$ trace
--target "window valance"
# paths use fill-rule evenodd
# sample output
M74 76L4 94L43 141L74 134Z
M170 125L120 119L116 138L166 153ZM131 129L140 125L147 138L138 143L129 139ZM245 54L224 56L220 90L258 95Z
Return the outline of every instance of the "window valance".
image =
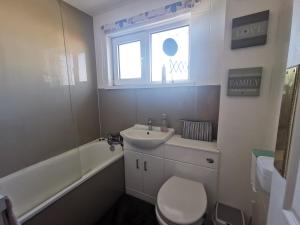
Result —
M105 34L116 32L124 29L131 28L136 26L145 25L162 19L166 19L185 13L189 12L189 11L201 2L201 0L181 0L163 7L148 11L132 17L122 19L110 24L103 25L102 27L101 27Z

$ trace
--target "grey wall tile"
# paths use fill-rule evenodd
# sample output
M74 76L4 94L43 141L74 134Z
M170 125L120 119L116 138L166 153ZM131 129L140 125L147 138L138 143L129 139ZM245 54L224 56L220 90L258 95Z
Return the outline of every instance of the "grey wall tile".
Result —
M88 15L72 7L65 3L62 3L62 11L67 53L69 69L74 77L74 85L71 85L71 99L73 110L77 125L79 138L79 144L81 145L98 138L100 134L99 125L98 103L96 67L93 26L93 19Z
M181 123L180 120L186 118L192 119L196 119L197 114L196 113L197 108L196 95L196 88L192 87L178 87L174 88L163 88L145 89L141 89L137 90L137 122L140 123L145 124L148 118L153 118L153 124L158 126L161 124L162 112L167 114L169 126L175 128L176 132L180 132Z
M175 128L177 134L181 134L182 126L181 119L202 120L210 120L214 122L214 137L217 138L217 128L219 111L220 91L220 86L203 86L199 87L180 87L168 88L134 89L124 90L125 89L116 90L99 90L99 93L103 95L98 98L103 99L100 108L102 125L102 133L105 135L112 132L118 132L127 128L136 123L142 124L146 124L149 117L153 120L153 125L160 126L162 113L166 113L168 117L168 122L169 126Z
M60 59L64 57L64 43L59 10L59 6L56 1L43 1L43 3L32 0L23 3L19 1L2 1L0 11L0 56L1 60L0 83L1 108L0 117L0 149L1 167L0 172L0 176L2 176L46 158L52 154L47 150L60 143L60 148L51 149L51 151L61 151L75 146L76 140L74 136L75 132L71 115L71 111L69 93L68 87L61 85L60 81L66 75L63 70L64 69ZM64 133L65 139L52 140L52 137L59 135L66 130L70 133ZM57 134L54 134L52 126L58 123L60 124L57 130ZM51 124L51 127L44 126ZM59 117L59 121L55 120Z
M198 118L202 120L210 120L217 121L218 119L219 112L220 92L220 86L205 86L203 87L197 87L197 102Z
M56 0L31 0L25 1L11 0L9 1L1 1L0 14L0 136L0 177L73 148L81 143L97 137L98 129L98 117L95 66L93 60L92 19L72 8L64 7L67 35L70 42L68 50L74 52L84 50L88 55L87 64L88 76L90 82L72 90L74 96L70 97L64 40L60 10L60 6ZM80 22L86 26L83 31L69 21ZM76 116L72 110L72 104L78 108L85 107L85 112L77 111ZM76 126L76 118L80 122ZM83 121L88 121L83 125Z
M106 136L111 133L115 133L125 129L131 126L136 123L136 91L132 89L122 90L99 90L99 106L100 112L101 128L102 136Z
M214 85L216 86L210 86L198 87L197 90L197 112L198 116L197 116L199 120L206 120L213 121L213 138L217 140L218 123L219 115L220 95L220 86Z

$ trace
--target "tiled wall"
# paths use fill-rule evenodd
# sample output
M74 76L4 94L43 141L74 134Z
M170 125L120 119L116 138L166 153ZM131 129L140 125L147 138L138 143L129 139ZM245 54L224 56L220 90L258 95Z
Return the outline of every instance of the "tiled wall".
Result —
M64 23L65 33L66 47L68 59L68 63L72 76L74 76L75 84L70 86L71 97L73 113L76 119L76 123L78 134L78 139L79 145L81 145L91 141L99 137L99 116L98 107L97 84L95 57L95 52L93 30L93 19L84 13L62 2L62 14ZM83 72L79 71L83 70Z
M99 122L94 51L93 28L93 22L91 17L59 1L53 0L30 0L24 1L11 0L1 1L0 14L0 143L0 177L8 174L40 161L56 155L97 138L99 134ZM86 77L79 78L80 67L86 69ZM81 53L81 65L79 66L79 57ZM66 52L69 58L66 62Z
M176 133L181 133L181 124L180 119L206 120L210 120L214 122L214 138L217 139L217 128L219 112L220 90L220 86L200 86L198 87L183 87L161 88L137 89L117 89L107 90L103 89L99 90L99 100L101 124L101 130L102 136L106 136L110 133L118 132L131 126L136 123L143 124L147 122L148 118L152 118L153 124L159 126L161 122L161 113L167 113L169 126L175 128Z

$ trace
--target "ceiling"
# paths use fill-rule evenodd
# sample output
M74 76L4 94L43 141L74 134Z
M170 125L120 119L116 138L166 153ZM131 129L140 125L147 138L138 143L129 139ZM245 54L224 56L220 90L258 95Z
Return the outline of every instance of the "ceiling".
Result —
M98 14L100 14L106 11L111 10L116 7L119 7L133 0L64 0L64 1L78 9L87 13L90 15L94 16Z

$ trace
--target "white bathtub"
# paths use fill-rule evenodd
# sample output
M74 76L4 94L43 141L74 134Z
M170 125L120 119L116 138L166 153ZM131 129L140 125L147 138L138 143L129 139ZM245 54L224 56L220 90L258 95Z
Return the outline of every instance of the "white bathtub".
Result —
M110 151L109 145L104 141L94 141L62 154L26 168L0 179L0 193L9 196L12 200L14 206L14 210L20 222L23 223L28 220L65 195L102 170L123 157L123 152L121 146L116 146L114 151Z

